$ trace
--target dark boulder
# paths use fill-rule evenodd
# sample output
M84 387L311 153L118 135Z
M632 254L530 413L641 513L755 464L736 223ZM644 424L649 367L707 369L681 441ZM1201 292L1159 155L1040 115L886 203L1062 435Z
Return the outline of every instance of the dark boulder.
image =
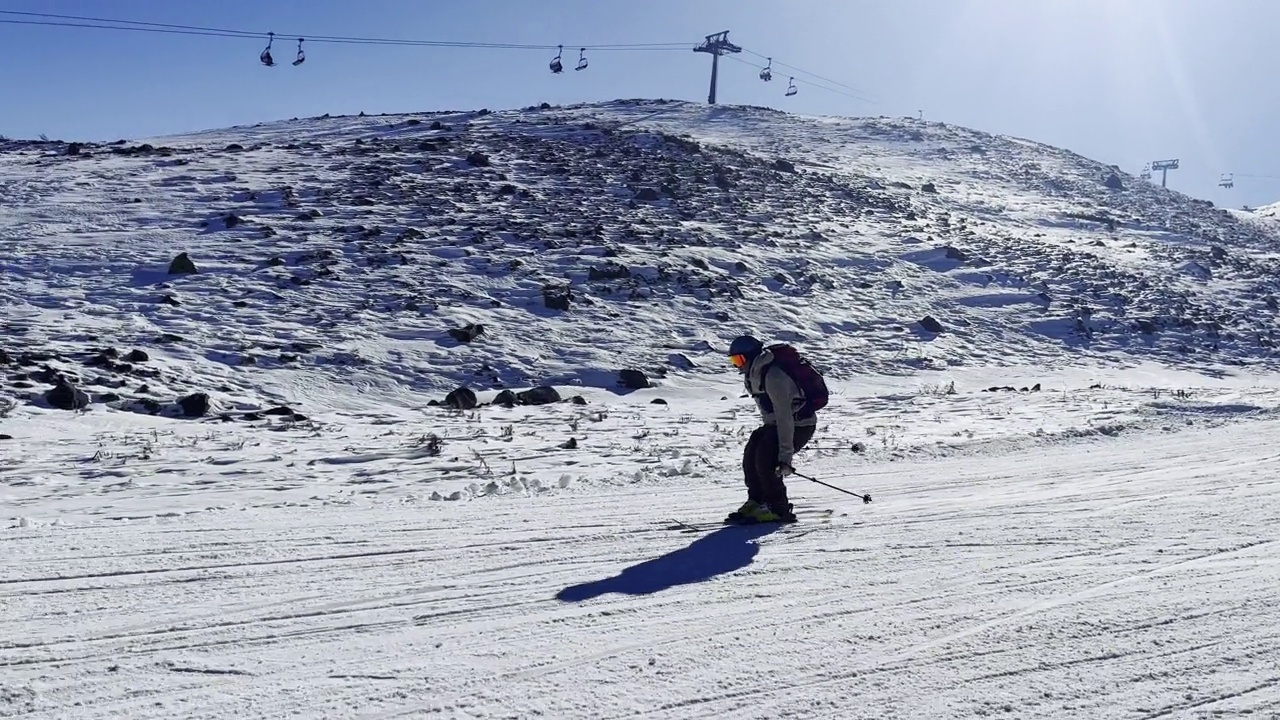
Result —
M629 389L644 389L652 386L650 380L644 372L633 369L624 369L619 372L619 381L622 386Z
M918 322L922 328L931 333L938 334L942 333L944 329L941 323L936 319L931 316L926 316Z
M64 378L60 378L54 388L45 394L45 400L53 407L65 410L78 410L87 407L90 403L89 395Z
M523 405L540 405L556 403L560 401L561 397L557 390L548 386L541 386L517 393L516 396L519 403Z
M186 252L178 255L171 263L168 270L169 274L194 274L199 272L194 262Z
M443 404L447 407L460 410L468 410L476 408L478 403L476 394L470 388L461 387L449 393L446 397Z
M211 403L209 395L205 393L195 393L179 399L177 402L185 417L201 417L209 413Z
M485 329L482 324L475 323L471 323L462 328L451 329L447 331L450 337L461 343L469 343L481 335Z

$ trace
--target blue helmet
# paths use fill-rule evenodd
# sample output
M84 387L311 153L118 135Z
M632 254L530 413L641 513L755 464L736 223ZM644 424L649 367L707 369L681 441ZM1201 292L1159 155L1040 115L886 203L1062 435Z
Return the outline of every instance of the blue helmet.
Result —
M734 339L730 345L728 355L732 356L737 355L742 355L747 356L748 360L753 359L762 352L764 348L762 342L753 336L747 335L743 335Z

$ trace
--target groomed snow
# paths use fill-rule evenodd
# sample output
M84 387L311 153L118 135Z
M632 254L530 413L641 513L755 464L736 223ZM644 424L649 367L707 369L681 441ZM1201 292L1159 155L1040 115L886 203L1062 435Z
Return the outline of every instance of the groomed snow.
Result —
M318 118L111 146L12 143L0 153L0 717L99 718L1184 718L1280 718L1279 387L1272 342L1280 262L1274 228L1123 177L1124 191L1106 188L1107 166L1035 143L906 119L799 118L758 109L624 101L585 107L383 118ZM797 343L828 372L835 395L799 471L873 499L871 504L799 478L790 483L802 522L783 528L720 528L717 521L743 501L738 455L756 417L722 349L741 330ZM450 409L426 404L465 383L487 404L500 390L552 384L566 400L552 405ZM72 378L91 400L81 411L55 410L43 397L57 376ZM545 308L542 287L570 284L571 310ZM630 391L616 384L623 367L647 371L654 387ZM178 398L207 392L208 412L183 418ZM185 250L201 272L169 276L167 263ZM469 345L447 335L470 322L487 328Z
M0 534L2 693L6 715L60 717L468 717L855 718L982 717L1057 718L1274 717L1280 710L1280 633L1273 594L1279 581L1276 420L1077 440L970 457L852 463L840 452L805 458L803 469L874 498L871 505L807 482L792 483L803 522L785 529L732 528L685 535L670 521L711 522L738 499L727 467L638 484L513 493L466 503L425 503L410 495L340 494L317 488L326 499L272 501L243 490L237 502L216 488L118 489L114 496L167 497L166 516L50 525L37 522Z

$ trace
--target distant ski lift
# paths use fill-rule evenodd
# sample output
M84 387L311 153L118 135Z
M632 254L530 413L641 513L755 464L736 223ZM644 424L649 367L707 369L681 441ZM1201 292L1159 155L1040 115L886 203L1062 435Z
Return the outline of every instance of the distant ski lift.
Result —
M786 91L785 96L789 97L797 94L798 90L794 83L794 78L792 77L789 81L789 86Z
M276 65L271 54L271 49L274 38L274 32L269 32L269 41L267 46L260 55L260 60L262 64L269 67Z
M760 79L766 82L772 81L771 58L768 58L768 62L766 67L762 69L759 75Z
M1234 184L1233 177L1233 173L1222 174L1220 178L1219 186L1225 188L1233 188Z
M563 45L560 45L557 54L550 63L550 71L555 74L560 74L563 70L562 57Z
M585 48L580 48L580 58L576 67L575 70L580 71L586 69L588 66L588 62L585 56Z
M1150 163L1145 163L1143 169L1139 175L1142 180L1151 180L1152 174Z
M305 54L302 48L303 38L298 38L298 46L296 58L291 65L297 66L302 64L306 60Z

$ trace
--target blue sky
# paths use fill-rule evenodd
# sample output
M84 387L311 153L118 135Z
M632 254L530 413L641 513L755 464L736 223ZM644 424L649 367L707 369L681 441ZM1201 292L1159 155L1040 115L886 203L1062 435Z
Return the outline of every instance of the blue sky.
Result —
M109 141L311 115L512 107L639 97L706 100L710 58L690 50L704 36L727 28L738 45L851 86L860 99L801 84L798 96L783 97L789 71L779 69L772 84L759 81L755 69L734 61L723 63L719 101L830 115L915 115L1055 144L1135 173L1149 160L1179 158L1182 168L1170 174L1169 186L1228 206L1280 201L1280 94L1274 92L1280 49L1271 36L1280 24L1280 2L1261 0L631 0L213 0L0 0L0 10L57 13L277 32L277 68L259 66L260 41L0 24L0 135ZM581 44L688 43L674 50L590 52L590 69L554 76L546 69L551 53L540 51L384 47L307 43L307 63L290 66L298 34L564 45L569 68ZM1218 188L1221 173L1235 173L1234 189Z

